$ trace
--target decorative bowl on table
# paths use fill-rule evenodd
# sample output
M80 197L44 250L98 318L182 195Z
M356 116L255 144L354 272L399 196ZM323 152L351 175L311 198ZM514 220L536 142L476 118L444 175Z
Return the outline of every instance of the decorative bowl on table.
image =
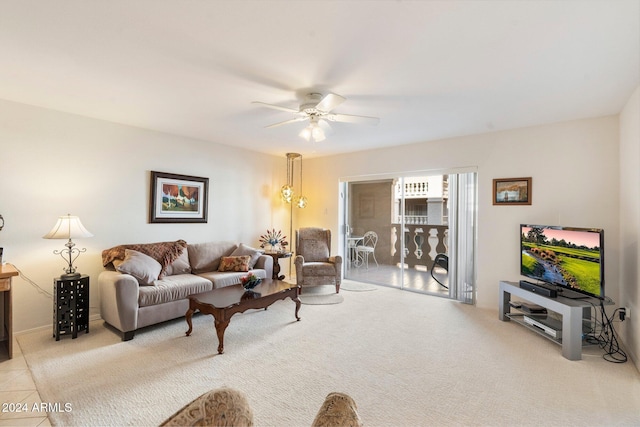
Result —
M246 276L245 276L240 279L240 282L246 290L251 290L261 283L262 279L256 276L256 275L252 273Z

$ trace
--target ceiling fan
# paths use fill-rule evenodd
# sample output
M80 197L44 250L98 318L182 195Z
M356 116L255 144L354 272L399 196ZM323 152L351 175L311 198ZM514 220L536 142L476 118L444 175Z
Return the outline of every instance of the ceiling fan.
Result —
M332 113L331 111L342 103L347 99L337 94L330 93L323 97L322 93L310 93L305 96L304 102L297 109L279 106L258 101L252 103L262 105L266 107L292 113L296 116L294 118L266 126L266 128L271 128L283 125L302 121L309 120L309 125L301 131L299 135L308 141L312 140L316 142L321 141L325 139L325 133L321 125L329 129L328 121L351 123L360 123L376 125L379 121L379 118L373 117Z

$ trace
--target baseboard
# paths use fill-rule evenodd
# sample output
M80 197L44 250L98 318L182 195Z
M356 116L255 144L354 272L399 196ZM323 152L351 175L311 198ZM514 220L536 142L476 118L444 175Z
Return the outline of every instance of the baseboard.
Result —
M46 330L53 330L53 323L49 324L51 325L45 325L17 332L14 331L13 335L18 336L24 334ZM90 322L96 320L101 320L102 318L100 314L89 315L89 320Z

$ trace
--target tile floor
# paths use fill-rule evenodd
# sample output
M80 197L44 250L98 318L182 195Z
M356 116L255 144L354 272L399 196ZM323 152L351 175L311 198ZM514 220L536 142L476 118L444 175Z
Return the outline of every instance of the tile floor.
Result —
M42 402L20 348L14 336L13 349L13 358L9 359L5 356L0 356L0 410L0 427L7 426L17 427L22 426L51 426L47 414L37 410Z
M401 274L401 269L396 266L381 264L377 266L370 264L369 268L361 267L352 267L348 268L345 274L344 278L359 281L394 287L401 287L406 290L441 296L449 296L449 290L438 284L433 278L428 270L405 269L403 277ZM448 284L448 275L445 270L438 268L434 273L443 283Z

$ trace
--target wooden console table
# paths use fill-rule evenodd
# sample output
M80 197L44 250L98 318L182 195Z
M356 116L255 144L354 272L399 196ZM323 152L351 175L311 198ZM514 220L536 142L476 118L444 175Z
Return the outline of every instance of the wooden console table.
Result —
M0 292L2 293L4 314L3 319L3 338L5 342L6 353L9 359L12 359L13 332L12 321L12 277L19 275L18 271L10 264L0 265Z

